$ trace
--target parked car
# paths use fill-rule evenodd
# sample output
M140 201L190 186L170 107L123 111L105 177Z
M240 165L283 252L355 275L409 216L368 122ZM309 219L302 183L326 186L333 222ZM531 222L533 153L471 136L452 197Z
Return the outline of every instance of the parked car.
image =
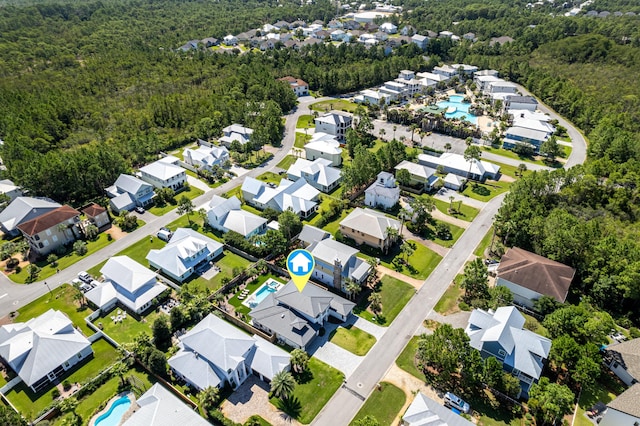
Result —
M167 242L169 241L172 235L173 234L169 231L164 229L162 229L157 233L157 237L161 240Z
M138 206L134 208L135 212L140 213L138 214L143 214L145 213L145 209L142 207Z
M93 277L85 271L82 271L78 273L78 278L82 281L88 284L93 280Z
M448 407L453 408L463 413L470 413L470 405L459 397L452 393L447 392L444 397L444 405Z

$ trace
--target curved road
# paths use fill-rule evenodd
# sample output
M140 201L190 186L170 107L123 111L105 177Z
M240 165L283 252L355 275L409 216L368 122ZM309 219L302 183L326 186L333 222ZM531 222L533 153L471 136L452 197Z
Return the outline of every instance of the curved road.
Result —
M175 209L162 216L155 216L140 228L81 260L71 266L48 278L31 284L16 284L3 274L0 274L0 317L3 317L47 293L48 289L45 282L53 289L76 278L78 272L88 269L116 254L141 239L155 234L160 228L176 220L179 216ZM222 194L243 183L246 176L256 177L264 172L273 170L280 161L287 155L294 144L296 123L301 115L309 113L309 104L330 98L321 98L305 97L299 99L298 105L291 113L286 116L285 131L282 146L274 155L272 159L242 176L232 180L214 189L207 191L202 195L193 200L197 209L205 205L214 194Z
M414 334L422 325L423 320L430 314L436 304L489 229L506 193L504 193L489 201L451 249L425 281L420 289L399 314L389 327L387 331L376 343L368 353L363 361L337 392L333 396L313 421L312 426L330 426L348 424L353 419L377 384L384 376ZM562 126L566 127L573 143L572 152L564 168L585 162L587 146L585 138L573 125L545 105L539 102L539 109L557 119ZM520 87L522 93L529 94L524 88Z

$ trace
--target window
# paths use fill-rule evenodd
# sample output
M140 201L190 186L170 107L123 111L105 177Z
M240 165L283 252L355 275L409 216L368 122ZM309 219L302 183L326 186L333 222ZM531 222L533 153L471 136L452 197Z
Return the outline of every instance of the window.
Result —
M506 357L507 353L503 350L501 349L499 350L498 351L498 355L503 358Z

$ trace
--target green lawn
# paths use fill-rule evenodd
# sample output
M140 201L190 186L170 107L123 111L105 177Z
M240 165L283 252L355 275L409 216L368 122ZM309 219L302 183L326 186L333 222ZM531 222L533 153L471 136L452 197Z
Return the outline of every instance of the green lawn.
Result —
M119 352L101 338L92 344L94 354L92 358L75 366L62 377L61 381L67 380L71 383L84 383L96 376L101 371L118 360ZM51 393L52 387L35 394L22 382L5 395L11 402L23 415L29 419L33 419L38 413L50 405L53 401Z
M272 172L266 172L260 175L259 175L257 179L261 181L269 183L273 183L277 185L279 184L282 178L282 176Z
M575 419L574 426L593 426L593 424L586 415L585 412L597 402L600 401L607 404L613 400L616 396L624 391L624 388L618 383L603 375L603 379L596 382L593 387L584 389L580 396L578 403L578 407Z
M446 224L449 228L451 232L451 239L444 240L436 236L435 232L435 228L430 227L426 237L427 238L444 247L451 248L460 237L465 230L462 228L444 221L434 219L435 223L442 223Z
M298 119L296 126L296 128L300 129L301 128L311 128L315 127L314 119L314 115L301 115Z
M506 164L494 161L490 162L497 165L500 167L500 173L504 175L509 176L516 179L520 177L518 169L516 166ZM525 176L532 173L532 170L527 169L524 173Z
M323 112L327 112L333 110L339 110L349 112L353 112L357 108L356 104L346 100L336 99L332 99L314 103L309 107L313 110Z
M235 195L237 197L240 199L241 199L242 193L241 189L241 185L233 188L227 192L221 195L225 198L230 198Z
M452 213L448 211L450 203L443 201L438 199L432 198L434 202L437 209L441 212L450 216L463 220L471 222L476 217L480 210L462 203L459 201L454 201L453 206L456 211Z
M87 423L101 405L107 402L117 394L121 380L119 377L113 377L106 382L95 391L81 400L74 411L82 418L84 423ZM136 378L136 383L141 384L145 390L149 389L156 380L147 373L140 369L132 368L124 375L125 379L132 376ZM61 425L66 417L70 417L71 415L56 417L54 425ZM134 391L136 396L140 396L139 392Z
M413 336L409 341L401 353L396 360L396 365L403 370L409 373L415 377L421 380L425 380L424 374L420 371L416 365L416 361L415 357L417 352L419 336Z
M41 269L38 275L38 280L46 279L57 274L56 269L62 270L72 265L82 259L94 253L115 241L116 240L109 240L106 233L101 233L95 241L88 241L87 246L88 252L83 256L78 256L72 249L65 255L60 257L58 261L58 266L52 266L45 261L35 262ZM12 281L23 285L28 277L27 267L24 267L20 273L16 274L15 273L8 276ZM51 280L55 282L55 277Z
M277 167L285 170L289 168L297 159L294 155L288 155L284 157L282 161L280 161L277 165Z
M289 402L285 403L276 398L271 398L271 403L289 414L294 418L303 424L309 424L341 385L344 379L344 375L339 371L320 361L315 358L310 358L308 365L309 374L305 374L300 377Z
M523 157L514 152L513 151L501 148L486 147L482 147L481 149L488 152L508 158L521 161L525 163L531 163L544 166L557 168L561 167L561 164L557 162L553 165L548 164L543 161L540 156L533 157Z
M346 326L341 326L332 332L329 338L331 342L359 356L363 356L367 354L371 347L375 344L376 340L375 337L356 327L355 328L350 324Z
M255 281L246 284L246 289L249 290L249 296L262 285L266 281L271 278L276 280L284 284L283 279L273 274L269 273L264 275L259 276ZM243 314L248 314L252 310L248 307L242 304L243 300L238 299L239 292L229 299L228 303L235 307L235 310Z
M402 309L415 293L415 289L410 285L390 276L384 275L381 280L380 291L382 302L382 312L375 320L373 315L367 308L369 304L366 299L362 300L354 309L354 313L365 319L383 326L389 326Z
M345 219L348 214L353 210L351 209L344 209L339 216L332 221L328 223L321 228L333 235L339 230L339 225L341 221ZM303 222L313 226L318 226L319 221L321 220L321 214L317 214L311 218L311 220ZM329 202L330 198L326 196L323 201L319 206L318 211L321 210L324 203Z
M204 193L201 189L191 186L190 186L188 190L176 193L175 195L176 203L181 197L185 196L191 200L192 200ZM177 204L167 204L162 207L154 206L147 210L157 216L161 216L174 209L177 208Z
M188 284L192 288L203 290L207 289L211 293L222 287L222 280L226 277L230 279L234 278L233 269L235 268L246 269L251 263L250 261L225 249L222 256L214 259L214 264L220 268L220 272L214 276L211 280L205 280L204 278L200 277L185 281L184 284Z
M402 268L399 272L417 279L426 279L442 259L442 257L433 251L416 241L416 248L414 253L408 257L409 268L402 263ZM399 247L396 243L387 254L382 254L379 250L373 249L365 245L358 247L361 251L358 256L364 258L376 257L380 260L380 264L391 269L396 269L392 263L393 259L397 256L401 256Z
M93 311L85 306L81 310L78 302L74 301L73 297L76 291L71 285L65 284L53 290L53 299L50 293L46 294L18 310L19 316L13 321L18 322L25 322L42 314L50 309L59 310L65 313L70 319L74 325L80 328L85 335L91 335L95 332L89 328L83 319Z
M142 321L137 321L133 316L129 315L119 323L116 323L109 317L117 315L117 307L92 322L99 328L101 323L103 331L117 342L121 344L132 343L135 337L144 331L151 334L151 328L156 318L167 314L159 313L154 309L150 309L147 315L143 317Z
M446 291L437 303L434 308L435 311L441 314L446 315L459 311L458 307L458 299L463 295L464 291L460 287L460 283L463 276L462 274L458 274L450 285Z
M127 248L118 253L118 255L124 255L129 257L139 263L146 266L148 265L148 260L147 262L146 257L151 249L160 249L164 247L166 243L155 236L148 236L150 237L145 237L140 240Z
M473 254L479 257L483 257L485 251L489 246L491 244L491 240L493 235L493 226L491 226L479 244L476 248Z
M307 134L303 133L296 132L294 144L294 147L299 148L304 148L305 144L310 140L311 140L312 136Z
M485 202L490 200L500 194L509 190L510 183L488 180L484 183L472 182L466 185L462 194L474 199Z
M403 390L387 382L382 382L377 389L374 390L357 414L351 424L353 425L355 421L369 415L374 417L382 425L392 425L397 416L402 414L400 412L406 401L406 396Z

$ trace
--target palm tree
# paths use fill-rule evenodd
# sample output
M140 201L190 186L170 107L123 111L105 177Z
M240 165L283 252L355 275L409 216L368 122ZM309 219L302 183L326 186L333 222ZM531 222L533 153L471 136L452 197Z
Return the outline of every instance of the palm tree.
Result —
M453 210L453 202L455 199L454 195L449 197L450 203L449 208L449 212L452 212Z
M216 406L218 402L220 397L219 392L219 388L210 386L198 393L198 402L203 412L208 415Z
M386 134L386 130L384 128L380 128L382 129L379 129L379 137L382 141L383 138Z
M303 372L306 370L309 359L309 355L305 351L301 349L294 349L290 354L290 363L292 367L294 372L298 373L298 374Z
M348 293L350 301L351 300L353 300L357 294L361 291L361 285L352 279L347 279L345 286L346 292Z
M412 241L406 241L401 245L400 249L403 254L405 258L405 263L408 263L408 257L409 257L416 252L415 251L416 247L414 242Z
M451 143L447 142L446 144L445 142L444 148L446 152L450 151L452 147Z
M397 128L397 125L394 125L393 128L393 138L395 141L395 136Z
M125 385L124 375L129 369L125 362L121 361L120 361L113 365L112 369L112 373L120 378L122 387L126 386Z
M403 229L405 221L411 218L412 216L412 212L405 208L402 208L398 213L398 219L400 219L401 226L400 228L399 235L402 236L403 234Z
M295 388L296 383L294 378L290 372L286 371L281 371L272 378L271 384L271 393L278 398L285 400L289 398L293 392Z
M377 314L381 312L382 308L382 302L380 293L374 292L376 293L371 293L371 294L368 299L368 300L370 304L369 306L372 312L377 316Z
M414 138L414 132L418 129L418 125L414 123L410 125L411 135L411 142L413 146Z
M516 174L521 177L523 176L524 172L528 171L527 170L527 166L523 163L520 163L517 168L517 172Z
M398 229L394 227L390 226L386 228L387 239L385 241L385 253L389 251L388 250L389 246L393 244L401 235Z
M464 153L464 157L465 161L469 162L469 169L467 178L469 178L471 174L471 169L474 163L475 163L479 160L481 156L481 152L480 148L476 146L470 145L465 149Z

